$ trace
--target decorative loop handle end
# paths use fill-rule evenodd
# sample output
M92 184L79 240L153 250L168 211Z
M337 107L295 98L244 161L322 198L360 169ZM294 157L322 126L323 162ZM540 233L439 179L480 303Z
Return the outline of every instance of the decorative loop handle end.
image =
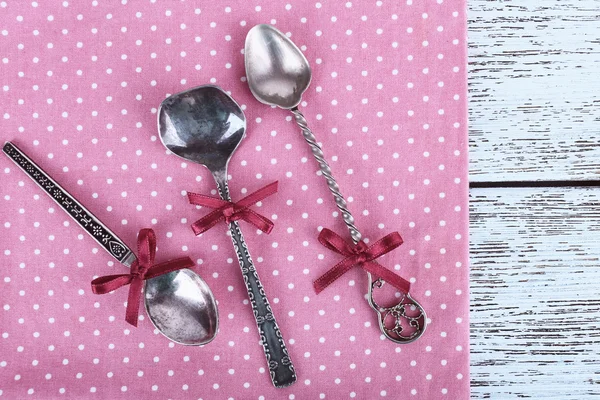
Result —
M418 339L424 334L427 324L427 317L424 309L417 301L413 299L409 293L403 293L400 300L395 305L388 307L382 307L375 302L373 295L373 289L382 287L383 283L379 278L370 284L372 289L368 299L370 305L378 314L379 327L382 333L390 340L399 344L405 344L410 343Z

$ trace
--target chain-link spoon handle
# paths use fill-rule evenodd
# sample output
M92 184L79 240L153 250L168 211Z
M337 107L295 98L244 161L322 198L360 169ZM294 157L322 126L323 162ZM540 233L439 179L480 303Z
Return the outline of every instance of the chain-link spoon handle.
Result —
M387 338L397 343L407 343L416 340L424 333L426 326L426 315L422 306L407 293L403 295L398 303L390 307L382 307L375 302L372 289L383 287L384 281L380 278L374 280L371 274L367 272L369 285L368 298L369 305L378 313L380 330ZM326 180L331 193L355 244L361 240L362 236L355 224L353 216L347 207L347 203L340 191L339 186L332 174L331 169L324 156L323 151L309 127L305 117L296 106L290 109L294 116L296 123L300 128L304 138L310 147L313 155L319 165L322 175ZM402 332L407 323L411 331L407 334Z

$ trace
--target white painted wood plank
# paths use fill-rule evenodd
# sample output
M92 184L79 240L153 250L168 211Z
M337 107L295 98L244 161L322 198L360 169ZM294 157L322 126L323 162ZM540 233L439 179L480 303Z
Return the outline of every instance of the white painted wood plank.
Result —
M504 1L468 0L470 123L470 180L475 181L565 180L600 179L600 0L545 0L510 0Z
M521 189L471 189L471 228L471 378L473 398L511 399L516 398L551 399L580 399L597 398L600 393L600 188L578 189Z

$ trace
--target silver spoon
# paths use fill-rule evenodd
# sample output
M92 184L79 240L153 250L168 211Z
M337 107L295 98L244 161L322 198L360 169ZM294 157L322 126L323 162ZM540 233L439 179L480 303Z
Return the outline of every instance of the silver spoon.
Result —
M204 280L194 272L188 269L182 269L144 281L145 308L154 326L165 336L176 343L201 346L213 340L218 330L218 313L215 299L210 289ZM11 142L6 142L2 151L41 188L112 256L123 265L130 267L136 259L135 255L119 238L27 156Z
M311 70L308 62L296 45L280 31L270 25L263 24L254 26L247 34L244 51L247 80L251 91L257 100L265 104L291 110L316 160L347 226L353 241L357 244L361 239L361 235L354 223L353 217L342 194L319 145L314 135L308 127L305 117L298 109L302 95L311 82ZM419 338L424 332L427 320L425 312L419 303L408 293L403 294L398 303L390 307L384 307L377 304L373 296L373 289L383 287L384 281L380 279L373 281L371 274L367 272L369 285L368 292L368 303L379 315L379 324L381 332L389 339L397 343L409 343Z
M158 114L160 137L165 147L175 154L187 160L203 165L209 169L215 180L222 200L231 201L227 179L227 167L229 160L245 135L246 119L239 105L226 93L216 86L207 85L195 88L170 96L162 102ZM273 385L278 388L292 385L296 380L295 371L290 359L283 339L260 280L249 253L238 223L234 221L228 225L242 272L268 364Z

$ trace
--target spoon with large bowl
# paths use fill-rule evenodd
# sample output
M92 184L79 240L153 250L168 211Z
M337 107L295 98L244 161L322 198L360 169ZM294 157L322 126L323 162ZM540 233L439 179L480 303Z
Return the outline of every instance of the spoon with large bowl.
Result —
M228 185L227 164L246 133L246 119L239 105L226 93L216 86L207 85L191 89L168 97L161 103L158 114L158 123L161 140L165 147L173 153L185 159L205 166L213 175L221 198L226 201L231 201ZM286 387L296 382L296 375L281 334L237 221L229 223L229 228L257 325L270 372L271 379L275 387Z
M316 160L347 226L354 243L358 243L362 236L354 223L354 219L341 192L321 149L304 116L298 109L303 94L310 84L312 75L308 61L300 50L290 39L277 29L267 24L261 24L253 27L247 34L245 45L245 67L249 87L256 99L265 104L291 110L298 125ZM382 333L389 339L397 343L409 343L419 338L424 332L427 321L425 312L419 303L408 293L400 293L400 300L391 306L380 306L375 300L373 294L374 288L381 288L385 282L380 278L374 280L369 272L368 277L368 303L379 315L379 326Z
M212 341L218 332L218 314L216 302L212 292L204 280L194 272L188 269L182 269L149 279L144 281L144 301L146 310L151 321L161 334L178 344L202 346ZM123 241L119 238L35 163L11 142L6 142L2 151L41 188L95 240L99 245L124 266L129 267L136 261L136 256Z

